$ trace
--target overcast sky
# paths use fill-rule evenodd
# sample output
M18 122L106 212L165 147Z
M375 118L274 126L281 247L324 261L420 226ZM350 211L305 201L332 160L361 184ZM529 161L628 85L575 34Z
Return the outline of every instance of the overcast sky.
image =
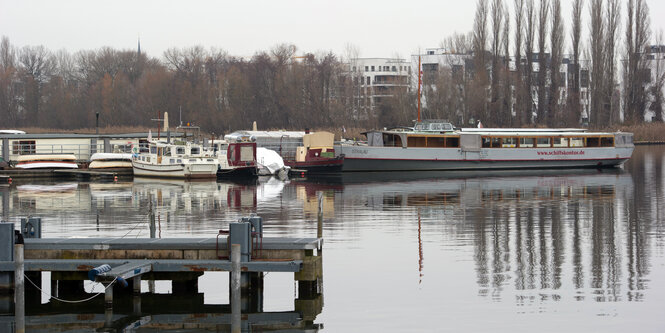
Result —
M469 32L472 28L476 0L415 0L409 1L375 0L366 1L356 0L234 0L169 1L165 0L118 0L106 1L84 0L0 0L0 34L8 37L14 46L43 45L52 51L63 49L73 52L109 46L118 49L135 49L140 35L142 52L161 59L164 50L173 47L183 48L198 45L226 50L230 55L249 57L258 51L268 50L281 42L297 45L298 54L329 52L344 55L347 44L354 45L360 52L360 57L408 57L426 48L438 47L443 38L456 32ZM665 0L646 0L650 8L652 29L664 30ZM570 0L562 0L564 17L570 17ZM570 37L566 31L566 53L569 49ZM512 8L513 0L503 1ZM625 18L625 6L620 14Z

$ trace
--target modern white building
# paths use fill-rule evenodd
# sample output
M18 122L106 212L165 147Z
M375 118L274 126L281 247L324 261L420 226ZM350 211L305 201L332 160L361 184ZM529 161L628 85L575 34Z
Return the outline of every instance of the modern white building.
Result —
M411 64L404 59L394 58L356 58L350 60L348 70L358 89L355 98L359 100L357 104L361 108L368 110L373 109L378 106L387 98L395 96L398 92L404 92L408 90L411 71Z

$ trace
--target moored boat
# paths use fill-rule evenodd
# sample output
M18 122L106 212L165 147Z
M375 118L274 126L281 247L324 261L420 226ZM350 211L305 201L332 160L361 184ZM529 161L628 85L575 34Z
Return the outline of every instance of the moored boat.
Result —
M76 157L72 154L32 154L30 155L24 155L18 156L17 161L16 168L25 169L77 169Z
M182 178L186 179L203 178L215 178L218 170L218 163L213 153L197 144L189 142L182 144L176 144L154 141L149 144L148 152L139 153L134 155L132 159L133 172L135 176L157 177L164 178Z
M275 151L281 156L285 165L293 169L306 170L308 174L327 173L335 173L341 171L344 160L344 156L336 156L334 148L334 134L325 131L315 132L310 132L307 130L302 132L296 131L238 131L230 134L225 137L228 140L242 139L255 141L257 146Z
M583 129L515 129L481 128L456 129L449 123L438 121L425 121L417 123L413 129L393 129L369 131L365 133L368 142L363 145L340 144L335 146L336 155L345 155L343 171L392 171L515 169L601 167L619 166L630 158L634 149L632 133L614 132L589 132Z
M251 178L257 176L257 163L256 152L257 150L256 143L239 140L238 142L230 142L226 140L214 140L212 143L214 156L216 157L218 165L217 178Z
M91 161L88 167L90 169L117 169L132 168L132 154L122 153L94 153L90 159Z

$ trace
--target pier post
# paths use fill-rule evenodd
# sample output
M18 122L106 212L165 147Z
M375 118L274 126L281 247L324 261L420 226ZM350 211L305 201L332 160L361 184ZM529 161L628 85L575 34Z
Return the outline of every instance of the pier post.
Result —
M3 220L7 220L9 216L9 211L10 209L9 204L10 200L9 195L10 195L9 188L8 186L4 186L0 188L2 199L2 218Z
M0 261L14 261L14 223L0 223ZM0 272L0 293L11 294L13 286L13 272Z
M112 153L112 148L110 143L110 139L109 138L105 138L103 139L104 145L104 152L107 153Z
M323 232L323 225L322 227L323 221L323 194L322 192L318 192L318 204L317 225L317 238L322 238Z
M114 287L112 286L109 287L107 284L104 284L105 289L104 298L105 307L108 308L112 308L113 304L113 291Z
M240 262L241 258L241 248L240 244L231 244L231 261L232 265L231 276L231 297L232 319L232 333L241 333L241 288L240 284L241 276L241 267Z
M25 296L24 273L24 245L22 239L20 239L15 246L15 291L14 295L15 299L15 311L16 333L21 333L25 332Z
M9 139L7 138L3 138L2 141L2 159L7 162L9 162L10 161L9 156Z

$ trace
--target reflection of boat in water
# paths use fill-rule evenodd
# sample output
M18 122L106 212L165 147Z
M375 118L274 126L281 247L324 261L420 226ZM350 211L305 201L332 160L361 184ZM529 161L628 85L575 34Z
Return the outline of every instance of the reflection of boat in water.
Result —
M46 194L53 193L68 193L76 191L78 188L78 183L68 183L66 184L44 185L29 185L31 184L17 186L16 189L21 193L29 193L33 194L46 193Z
M311 183L328 184L346 184L400 182L404 182L426 180L447 180L474 178L501 177L537 177L578 176L601 175L616 175L623 174L624 170L613 168L615 169L550 169L506 170L486 170L482 171L476 170L440 171L398 172L361 172L333 174L322 176L317 176L314 180L304 179L294 179L294 181L299 181Z
M619 169L607 169L603 170L587 169L567 170L554 170L490 171L394 173L342 173L339 177L313 180L296 180L292 182L307 187L314 187L319 190L329 188L337 192L342 192L345 198L360 197L369 201L370 206L424 206L467 203L481 203L489 199L494 200L514 199L525 200L551 199L555 197L585 197L592 196L597 198L614 197L618 191L629 191L632 186L632 179L629 174Z
M58 211L83 211L89 209L90 205L90 198L86 195L82 195L77 183L66 183L64 184L54 184L50 185L32 184L20 185L16 187L17 209L25 209L39 211L43 211L47 213Z

